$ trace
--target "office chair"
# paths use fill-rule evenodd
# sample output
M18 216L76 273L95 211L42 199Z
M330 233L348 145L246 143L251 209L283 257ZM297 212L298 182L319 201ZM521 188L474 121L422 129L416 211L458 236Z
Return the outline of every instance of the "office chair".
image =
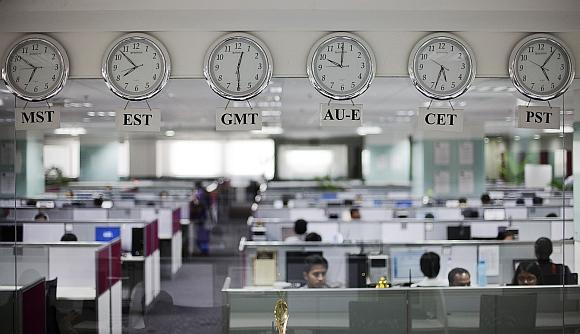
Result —
M482 295L480 302L480 333L487 334L526 334L534 332L536 320L537 299L537 295L535 294L510 295Z
M56 305L57 295L57 278L55 278L45 282L46 309L46 326L47 334L61 334L58 326Z

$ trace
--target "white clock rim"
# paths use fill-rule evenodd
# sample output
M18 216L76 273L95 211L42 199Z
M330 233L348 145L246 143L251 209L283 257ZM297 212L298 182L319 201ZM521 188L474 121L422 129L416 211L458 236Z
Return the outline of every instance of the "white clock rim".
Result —
M311 47L307 60L307 76L312 86L322 95L331 99L340 101L353 99L363 94L370 86L375 77L376 71L376 59L373 50L367 42L359 36L348 32L334 32L336 33L327 34L317 40ZM314 57L316 54L320 45L324 44L332 39L338 39L342 38L354 41L357 44L366 52L369 59L369 74L361 88L349 94L337 94L327 91L317 80L315 74L314 76L315 71L312 67L314 63Z
M235 32L223 35L214 41L207 50L204 59L204 64L203 73L207 83L209 86L216 94L225 99L237 101L246 101L260 94L269 84L272 78L273 70L273 60L271 52L264 42L255 36L247 33ZM256 87L248 93L241 95L235 95L221 89L218 85L214 83L210 71L210 62L217 49L218 46L227 41L234 39L245 39L250 41L257 46L264 55L266 63L266 77L262 84Z
M10 45L4 55L2 64L3 64L1 76L7 88L11 93L24 100L31 102L39 102L47 100L55 96L60 93L66 84L69 74L69 62L68 55L65 48L55 39L47 35L41 34L29 34L18 39ZM42 41L54 47L63 65L62 68L60 81L53 88L43 95L37 96L31 96L19 91L19 89L13 87L8 77L8 73L6 69L9 65L8 62L11 56L17 48L16 47L30 41L34 41L35 40Z
M101 74L107 86L114 94L123 99L131 101L142 101L153 97L162 91L169 79L171 68L171 62L168 51L162 42L156 38L148 34L142 33L127 33L129 34L124 34L111 42L103 56L102 61ZM161 51L161 59L165 65L165 70L163 73L163 78L157 86L153 90L146 94L128 94L118 89L115 85L111 83L114 80L110 76L108 65L108 60L112 55L112 51L121 43L126 40L147 40Z
M533 100L546 101L554 99L565 93L571 85L575 76L575 60L570 48L559 38L550 34L541 33L529 35L523 38L514 46L510 55L508 69L510 78L515 88L523 95ZM561 89L556 92L549 94L539 94L529 91L520 81L516 74L516 60L519 53L523 46L531 42L535 42L540 40L548 40L561 47L567 55L569 68L570 69L566 83L562 87Z
M477 64L473 50L465 40L452 33L439 32L437 33L432 33L424 37L417 42L413 48L409 56L408 67L408 72L411 80L414 86L420 93L429 98L437 100L449 100L454 99L464 94L470 87L475 79L477 70L476 68ZM420 83L415 74L415 60L420 49L434 39L450 39L461 45L465 50L470 66L469 76L465 83L461 89L452 94L440 94L434 93L424 88Z

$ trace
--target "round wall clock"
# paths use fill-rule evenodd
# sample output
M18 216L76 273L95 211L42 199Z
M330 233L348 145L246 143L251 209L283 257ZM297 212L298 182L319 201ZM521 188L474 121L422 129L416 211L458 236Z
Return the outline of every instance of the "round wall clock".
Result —
M126 100L137 101L151 98L160 92L166 84L169 78L171 65L169 55L163 44L155 38L149 35L141 33L131 33L122 36L114 41L107 50L102 60L102 75L107 85L113 93Z
M509 65L509 71L510 77L516 89L529 98L539 100L548 100L553 99L563 94L569 87L574 79L575 71L575 62L572 54L567 46L560 40L552 35L544 34L534 34L523 39L515 46L510 56Z
M204 62L204 75L208 84L214 92L226 99L243 101L254 97L261 93L268 85L272 76L273 68L273 62L271 54L265 44L255 37L244 33L233 33L222 37L213 43L207 51Z
M424 95L429 98L440 100L446 100L455 98L466 92L475 78L476 70L476 64L473 52L467 43L458 37L454 35L446 33L434 33L425 37L418 42L413 49L409 57L408 69L411 80L416 89Z
M352 34L340 32L325 36L317 41L312 47L307 60L307 73L310 81L314 88L323 95L335 100L345 100L352 99L364 93L370 85L374 77L376 68L375 58L371 49L364 40Z
M2 70L2 77L7 87L12 93L21 98L28 101L42 101L50 98L58 94L63 88L69 75L69 62L67 54L62 45L52 38L44 35L36 34L29 35L13 43L9 48L4 58Z

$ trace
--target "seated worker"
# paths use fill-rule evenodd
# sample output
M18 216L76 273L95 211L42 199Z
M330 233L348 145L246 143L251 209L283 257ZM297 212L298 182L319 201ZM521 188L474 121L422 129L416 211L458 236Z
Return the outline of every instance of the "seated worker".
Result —
M433 252L426 252L421 256L420 261L420 266L421 270L425 277L424 279L412 285L412 287L443 287L448 286L447 282L438 280L437 277L439 273L440 269L440 259L439 255Z
M546 284L562 284L561 276L564 272L564 284L571 284L571 274L568 266L560 264L556 264L551 261L550 257L553 251L553 245L550 239L545 237L540 237L542 238L537 239L534 247L535 253L543 278L554 278L556 279L555 283L548 280L544 280Z
M539 206L543 204L543 198L541 197L535 196L532 198L532 202L534 206Z
M359 208L351 208L350 211L350 218L353 220L360 220L361 218L360 212Z
M328 285L326 283L326 276L328 268L328 264L327 260L323 257L319 255L311 255L305 258L305 266L303 274L306 282L306 285L301 288L328 288Z
M318 242L322 241L322 240L321 236L318 233L314 232L310 232L312 233L308 233L305 238L305 241L313 241Z
M525 206L525 202L524 198L517 198L515 204L516 202L516 206Z
M513 285L542 285L543 283L541 271L539 264L535 261L524 261L519 264L517 268L511 283Z
M506 231L502 231L498 232L497 240L515 240L515 234L514 232L509 230L504 230Z
M553 213L548 213L546 216L546 218L557 218L558 216L556 213L552 212Z
M34 221L43 222L49 221L48 220L48 216L43 212L39 211L34 217Z
M475 209L467 206L467 199L464 197L462 197L458 199L459 205L461 209L461 213L464 218L478 218L479 214L478 210Z
M470 278L470 274L466 269L457 267L453 269L448 273L448 278L449 286L451 287L470 286L471 282Z
M300 242L305 241L305 239L307 228L307 221L303 219L299 219L294 222L294 231L295 235L287 237L285 240L287 242Z
M491 205L492 203L492 201L488 193L483 193L480 198L482 205Z
M72 233L68 232L61 237L60 241L65 242L74 242L78 241L78 239L76 235Z

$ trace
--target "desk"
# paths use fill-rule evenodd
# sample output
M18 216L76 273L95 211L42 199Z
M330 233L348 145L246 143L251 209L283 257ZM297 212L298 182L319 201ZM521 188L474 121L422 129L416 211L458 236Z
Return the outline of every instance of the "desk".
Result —
M89 287L67 287L57 286L57 299L62 300L78 300L76 301L85 300L95 300L96 296L96 292L95 288Z

